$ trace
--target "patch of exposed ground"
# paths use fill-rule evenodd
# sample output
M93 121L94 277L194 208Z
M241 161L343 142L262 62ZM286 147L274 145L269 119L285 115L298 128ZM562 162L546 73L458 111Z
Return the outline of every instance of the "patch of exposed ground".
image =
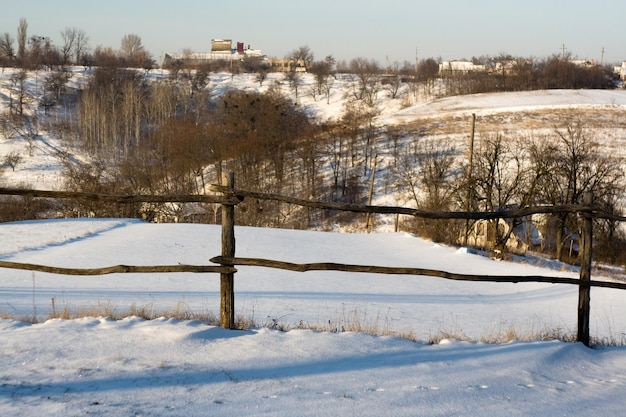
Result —
M621 107L611 107L601 108L581 108L522 110L490 113L476 116L476 134L486 134L502 132L523 132L552 131L557 128L561 128L580 119L585 127L592 129L600 129L604 131L626 131L626 111ZM466 111L441 115L418 116L413 120L404 124L403 127L410 132L417 132L420 136L463 135L469 135L471 124L471 116Z

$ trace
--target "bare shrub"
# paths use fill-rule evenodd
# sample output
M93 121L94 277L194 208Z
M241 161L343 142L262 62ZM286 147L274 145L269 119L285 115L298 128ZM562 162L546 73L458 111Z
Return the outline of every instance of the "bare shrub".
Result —
M22 162L24 158L22 156L19 152L20 151L13 151L8 154L4 156L3 161L4 165L11 167L12 171L15 171L15 168Z
M54 205L51 201L44 199L34 198L26 196L0 196L0 205L2 206L2 210L0 210L0 222L5 222L29 220L48 217L48 213L54 210Z

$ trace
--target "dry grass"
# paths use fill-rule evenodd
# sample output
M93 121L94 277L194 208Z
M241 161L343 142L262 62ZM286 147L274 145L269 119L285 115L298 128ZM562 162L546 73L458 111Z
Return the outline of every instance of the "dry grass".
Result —
M141 305L133 303L128 309L120 309L109 301L105 302L98 301L96 304L77 308L73 308L66 302L60 309L53 298L50 312L46 319L63 319L67 320L86 317L106 317L116 320L120 320L127 317L139 317L148 320L152 320L163 317L184 320L199 320L211 325L219 325L219 319L216 315L209 311L203 312L195 312L184 302L178 302L174 307L160 310L154 308L152 303Z
M477 118L476 125L477 133L483 135L501 132L505 126L507 131L534 132L544 130L551 131L556 127L561 126L565 120L585 120L585 128L603 129L626 129L626 120L623 116L623 111L619 108L603 108L540 109L528 110L514 109L510 112L500 111L490 114L481 115ZM470 116L457 111L447 114L440 114L429 116L423 116L406 124L405 128L425 136L468 135L470 128Z
M296 325L284 322L275 318L269 318L263 323L256 322L254 316L239 314L235 320L236 328L242 330L254 328L268 328L284 331L299 329L334 333L351 332L368 334L376 336L388 336L401 338L421 343L437 344L445 340L456 340L474 343L503 344L515 341L549 341L556 340L571 343L576 342L576 332L562 327L538 326L532 325L527 329L520 329L513 326L501 325L483 332L483 336L477 337L467 336L462 329L457 328L442 330L425 338L417 335L412 331L397 331L392 329L389 312L384 316L379 313L372 315L367 310L355 307L351 309L343 309L337 317L326 322L308 323L301 321ZM51 309L46 319L60 319L69 320L88 317L103 317L119 320L129 317L138 317L148 320L160 318L169 318L181 320L197 320L213 326L219 326L219 317L210 311L202 312L195 312L184 302L179 302L172 308L157 310L152 303L142 305L132 304L129 308L120 309L110 302L99 302L88 307L72 308L66 303L59 308L53 299ZM592 346L626 346L626 334L612 335L608 337L592 338ZM14 316L0 312L0 318L35 323L39 321L36 316Z
M576 342L576 333L559 327L547 328L536 330L531 329L522 331L511 326L501 328L496 331L489 331L479 338L468 337L462 332L454 331L452 332L440 331L435 335L429 338L428 343L433 344L437 344L444 340L457 340L471 342L477 342L491 344L503 344L515 341L524 341L529 342L542 340L547 341L557 340L570 343Z

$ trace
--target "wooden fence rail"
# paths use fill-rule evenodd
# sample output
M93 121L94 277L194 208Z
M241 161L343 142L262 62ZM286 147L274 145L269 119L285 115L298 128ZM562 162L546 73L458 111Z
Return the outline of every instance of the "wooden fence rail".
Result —
M0 188L0 195L12 195L41 198L62 199L84 200L108 203L119 203L123 204L138 203L190 203L194 202L235 205L242 201L241 199L234 196L212 195L112 195L96 193L56 191L6 188Z
M578 278L571 278L535 275L516 276L512 275L478 275L455 273L438 270L408 267L371 266L334 263L307 263L301 264L258 258L247 258L218 256L210 259L210 261L218 264L234 266L252 266L279 269L297 272L318 271L338 271L345 272L399 275L427 276L460 281L489 282L511 283L530 282L579 285L580 281ZM626 290L626 283L613 281L590 281L589 286Z
M174 272L219 273L221 278L220 295L220 325L227 328L235 328L234 299L234 276L237 265L275 268L299 272L314 271L332 271L429 276L455 280L490 282L538 282L575 285L579 286L578 320L578 340L589 347L590 287L626 289L626 283L591 280L592 240L592 222L595 217L617 221L626 221L626 216L617 215L593 206L591 196L586 196L583 205L541 206L491 212L456 212L426 211L412 208L346 204L305 200L274 194L261 193L234 189L234 174L230 174L228 186L211 185L211 190L220 195L104 195L106 194L0 188L0 195L15 195L44 198L89 200L111 203L128 203L149 202L156 203L179 202L183 203L196 202L222 204L222 255L211 258L211 262L222 266L177 265L163 266L134 266L118 265L101 268L84 269L64 268L0 261L0 268L23 269L69 275L100 275L114 273L155 273ZM246 198L272 200L312 208L360 213L398 214L431 219L460 219L475 220L525 217L534 214L578 213L583 216L582 241L582 254L579 279L542 276L499 276L459 274L443 271L417 268L370 266L330 263L317 263L297 264L274 260L235 257L235 206Z
M118 265L96 268L73 268L57 267L27 263L0 261L0 268L26 270L56 274L64 275L87 276L105 275L116 273L171 273L178 272L201 273L235 273L237 268L220 266L190 265L184 265L180 264L176 265L142 266L122 265Z
M430 211L412 208L393 206L382 206L349 204L307 200L275 194L240 190L218 185L211 185L210 189L230 197L235 197L240 200L248 198L277 201L304 207L326 210L332 210L374 214L397 214L429 219L449 219L488 220L507 218L520 218L535 214L581 213L588 213L594 218L599 218L622 222L626 222L626 216L615 214L592 205L571 204L544 206L535 206L517 209L500 210L491 212L445 211Z

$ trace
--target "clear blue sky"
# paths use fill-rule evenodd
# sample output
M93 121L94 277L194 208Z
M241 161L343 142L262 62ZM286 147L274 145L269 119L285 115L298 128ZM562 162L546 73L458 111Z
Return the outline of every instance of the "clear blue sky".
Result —
M319 60L331 53L335 58L348 60L355 57L374 58L384 65L386 61L415 61L416 49L420 59L430 57L450 60L485 55L498 55L503 52L518 56L541 58L561 53L562 47L580 59L594 59L599 63L604 48L604 63L616 63L626 60L626 1L622 0L430 0L426 1L412 0L179 0L0 0L0 33L9 32L14 38L20 17L27 18L29 35L49 36L57 46L61 44L60 32L67 27L82 29L89 36L91 49L99 45L119 48L122 36L129 33L137 34L158 62L166 52L181 52L185 47L197 52L209 52L211 38L224 38L242 42L273 57L282 57L299 46L308 45Z

